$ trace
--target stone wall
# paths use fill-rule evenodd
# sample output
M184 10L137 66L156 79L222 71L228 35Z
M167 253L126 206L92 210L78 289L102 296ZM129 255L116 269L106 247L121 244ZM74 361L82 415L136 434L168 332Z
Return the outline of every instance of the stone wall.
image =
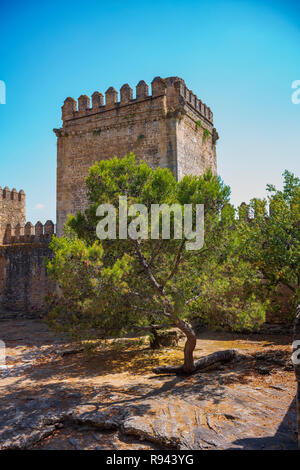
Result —
M209 130L198 123L195 124L195 118L190 114L186 114L182 120L178 121L177 128L177 178L178 180L182 179L184 175L203 174L208 167L212 169L212 172L216 174L217 170L216 163L216 148L214 139L217 137L215 131ZM200 140L201 145L198 144Z
M85 178L91 165L98 160L107 159L116 155L120 157L133 151L139 160L144 159L153 169L159 166L170 168L176 178L181 178L185 174L202 174L208 166L216 173L216 158L215 143L218 135L213 127L213 115L210 109L195 96L185 85L184 81L176 76L163 79L157 77L151 82L152 93L150 97L147 84L141 80L136 88L136 98L133 98L133 90L126 84L120 89L120 102L116 90L111 87L105 92L105 105L103 94L96 92L92 95L92 106L89 98L85 95L79 96L78 103L72 98L67 98L62 108L63 128L54 129L57 136L57 234L62 235L62 228L68 214L73 214L86 207Z
M33 245L13 245L0 248L0 303L1 309L24 312L32 312L41 313L45 311L46 307L44 300L46 294L53 290L53 286L51 282L47 277L44 259L51 257L51 251L47 245L31 244Z
M0 247L0 312L8 310L25 313L42 313L48 308L44 300L46 295L54 289L54 285L47 276L45 262L45 258L52 258L52 253L49 247L49 242L54 232L54 224L48 220L44 226L39 222L34 226L29 222L23 227L17 226L13 228L9 225L5 232L6 236L3 243Z
M6 186L3 190L0 186L0 244L2 243L4 237L7 224L10 224L14 226L18 224L23 225L25 224L26 216L26 199L24 191L22 190L18 192L15 188L11 190Z

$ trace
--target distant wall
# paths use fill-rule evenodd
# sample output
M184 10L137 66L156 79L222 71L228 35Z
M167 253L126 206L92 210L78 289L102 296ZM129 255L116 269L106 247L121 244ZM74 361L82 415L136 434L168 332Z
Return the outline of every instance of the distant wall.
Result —
M14 226L18 224L23 225L25 224L26 216L26 199L24 191L22 190L18 192L14 189L10 190L7 186L3 190L0 186L0 245L3 241L3 238L5 233L5 229L8 223Z
M25 313L42 313L47 310L47 306L45 302L45 296L55 288L54 283L51 282L47 276L45 258L51 258L53 255L49 247L49 242L54 232L54 225L50 220L44 225L39 222L34 226L29 222L24 226L18 224L14 227L8 224L5 230L2 244L0 247L0 310L8 310Z
M5 309L15 311L43 313L46 309L44 299L47 293L51 292L54 287L52 283L47 276L44 258L50 258L52 253L48 246L40 244L4 246L0 247L0 306Z

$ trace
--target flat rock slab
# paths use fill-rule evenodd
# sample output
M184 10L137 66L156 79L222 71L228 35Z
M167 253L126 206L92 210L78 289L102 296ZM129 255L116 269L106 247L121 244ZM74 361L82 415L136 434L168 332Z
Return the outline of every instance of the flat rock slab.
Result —
M288 349L283 351L276 344L276 350L270 349L269 344L251 343L247 351L239 339L234 345L242 354L237 362L221 368L187 378L169 375L158 377L150 373L136 375L114 371L110 373L101 369L91 370L92 360L79 353L71 354L62 353L70 350L70 345L59 342L54 343L44 325L35 320L29 320L16 328L11 321L3 328L6 322L1 322L2 330L6 332L8 368L0 371L0 449L32 449L36 448L55 449L178 449L187 450L220 449L297 449L296 428L295 385L293 373L287 370ZM201 342L201 355L209 353L215 348L224 346L204 338ZM259 367L266 367L271 374L259 374ZM18 345L14 337L23 338ZM74 368L78 363L80 367L78 374Z
M213 388L196 385L188 387L185 392L175 390L157 398L153 398L132 403L117 404L104 407L96 405L92 410L84 406L78 407L72 414L72 418L78 422L87 423L103 429L110 429L119 428L124 434L129 435L170 448L186 450L221 449L281 449L296 449L296 434L295 403L287 410L283 402L284 397L277 394L272 398L271 393L267 396L260 392L247 387L241 390L224 387L222 391L222 397L217 398ZM276 432L272 435L273 428ZM204 392L205 398L201 398Z

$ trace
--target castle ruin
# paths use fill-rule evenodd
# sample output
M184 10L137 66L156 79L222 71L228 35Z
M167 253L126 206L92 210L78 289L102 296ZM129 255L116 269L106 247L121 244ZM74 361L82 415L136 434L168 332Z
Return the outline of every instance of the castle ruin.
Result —
M105 105L103 95L98 92L93 93L91 108L89 98L83 94L78 100L78 107L74 98L67 98L62 107L63 128L54 129L57 136L57 234L61 236L64 223L68 214L72 214L85 209L87 202L85 188L85 178L91 165L96 161L134 152L138 160L144 159L153 169L159 166L169 168L178 181L186 174L201 175L208 167L216 175L216 143L218 135L213 125L213 115L210 109L189 90L181 78L171 77L164 79L157 77L151 83L152 92L150 96L147 84L142 80L137 85L135 99L130 85L122 85L119 102L117 90L111 87L105 92ZM26 220L26 197L23 190L10 189L6 186L3 190L0 186L0 311L39 312L46 311L44 296L55 288L47 276L44 258L51 258L52 254L49 243L56 228L51 220L43 225L40 221L34 225Z
M45 264L45 258L50 258L52 254L48 246L54 231L55 226L52 221L48 221L43 225L40 221L34 225L30 222L26 223L26 198L23 190L17 191L5 187L2 191L0 187L0 310L22 312L43 312L45 308L44 296L54 288L47 276Z
M24 191L20 189L19 193L14 187L11 192L7 185L3 190L0 186L0 244L2 244L6 235L6 233L9 224L15 227L24 225L26 220L26 199Z
M162 78L156 77L151 84L151 96L147 84L141 80L136 87L136 97L133 99L133 91L128 84L121 86L119 102L117 91L111 87L105 92L105 104L103 95L98 92L93 93L91 108L89 98L85 95L79 96L78 103L72 98L67 98L62 107L63 128L54 129L57 136L57 234L61 237L66 216L85 209L87 202L85 186L85 178L91 165L96 161L134 152L138 160L144 159L152 168L162 167L170 169L178 181L186 174L201 175L208 167L216 174L216 143L218 135L213 125L213 115L210 109L189 90L182 79L177 77ZM6 186L0 193L0 309L24 312L41 312L45 309L44 296L54 288L47 276L44 259L53 256L48 244L55 230L54 222L48 221L43 225L40 221L34 225L26 220L26 199L24 191L10 190Z
M138 160L144 159L152 168L161 167L170 169L178 181L186 174L201 175L207 168L211 168L214 174L217 170L216 157L216 143L218 135L213 125L213 112L187 88L184 81L178 77L169 77L165 79L157 77L151 82L151 96L147 84L141 80L136 87L136 97L134 98L132 89L127 83L120 88L120 101L118 101L118 92L111 86L104 95L96 91L92 94L92 107L89 97L85 95L79 96L78 103L72 98L67 98L62 107L62 128L54 130L57 137L57 234L61 235L68 214L75 215L77 211L83 211L87 205L85 183L88 171L95 161L110 158L114 156L121 157L131 152L135 153Z

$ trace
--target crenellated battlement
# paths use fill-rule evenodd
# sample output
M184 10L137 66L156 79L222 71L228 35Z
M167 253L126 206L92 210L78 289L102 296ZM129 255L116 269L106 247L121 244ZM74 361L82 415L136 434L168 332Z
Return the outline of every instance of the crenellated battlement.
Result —
M23 225L19 223L15 225L9 224L2 226L2 230L0 230L0 244L5 245L22 244L45 243L49 243L51 239L55 232L55 226L52 221L48 220L44 225L39 220L34 226L30 221Z
M160 77L155 77L151 83L151 95L149 95L149 87L143 80L137 84L135 98L133 95L133 90L128 84L124 84L120 89L120 93L113 87L109 87L105 93L105 100L103 94L97 91L93 93L91 101L87 95L81 95L76 102L75 98L67 97L62 108L62 118L64 127L68 126L71 122L70 121L91 116L113 110L120 113L120 107L138 105L142 102L148 101L148 109L151 110L153 106L153 101L160 99L165 107L166 113L181 108L185 105L192 108L195 112L209 124L213 126L213 114L210 108L199 99L186 85L183 79L176 77L170 77L163 79ZM145 103L143 103L143 109L145 112Z
M17 191L14 187L11 191L6 185L3 190L0 186L0 245L8 245L18 243L34 243L36 242L45 243L49 242L55 231L55 226L52 221L48 220L44 225L39 221L34 225L30 222L26 222L26 198L24 190Z
M17 191L14 187L11 191L7 186L2 191L0 187L0 309L10 310L23 313L34 312L40 313L46 311L45 296L56 287L47 276L45 261L53 256L49 243L55 231L55 227L52 221L48 220L45 224L38 222L34 225L30 222L26 222L25 194L23 190Z
M0 185L0 200L3 199L17 201L25 201L25 194L23 190L18 191L14 188L11 190L6 186L3 190Z
M67 97L62 107L62 127L54 130L57 137L57 233L60 237L63 232L63 225L69 214L75 215L79 211L84 211L88 204L86 192L85 178L94 162L115 156L122 157L131 152L135 154L138 161L143 160L153 168L169 168L177 180L188 174L201 175L208 167L216 174L216 142L219 136L213 125L213 114L210 108L199 99L186 85L182 78L175 76L164 78L156 76L149 85L143 80L139 81L134 90L128 83L123 84L118 92L112 85L104 92L95 91L90 97L83 93L77 100Z
M23 190L17 191L14 187L11 191L6 185L3 190L0 186L0 243L1 241L1 233L3 233L2 227L6 227L7 224L17 225L18 224L25 224L26 220L26 199L25 194Z

